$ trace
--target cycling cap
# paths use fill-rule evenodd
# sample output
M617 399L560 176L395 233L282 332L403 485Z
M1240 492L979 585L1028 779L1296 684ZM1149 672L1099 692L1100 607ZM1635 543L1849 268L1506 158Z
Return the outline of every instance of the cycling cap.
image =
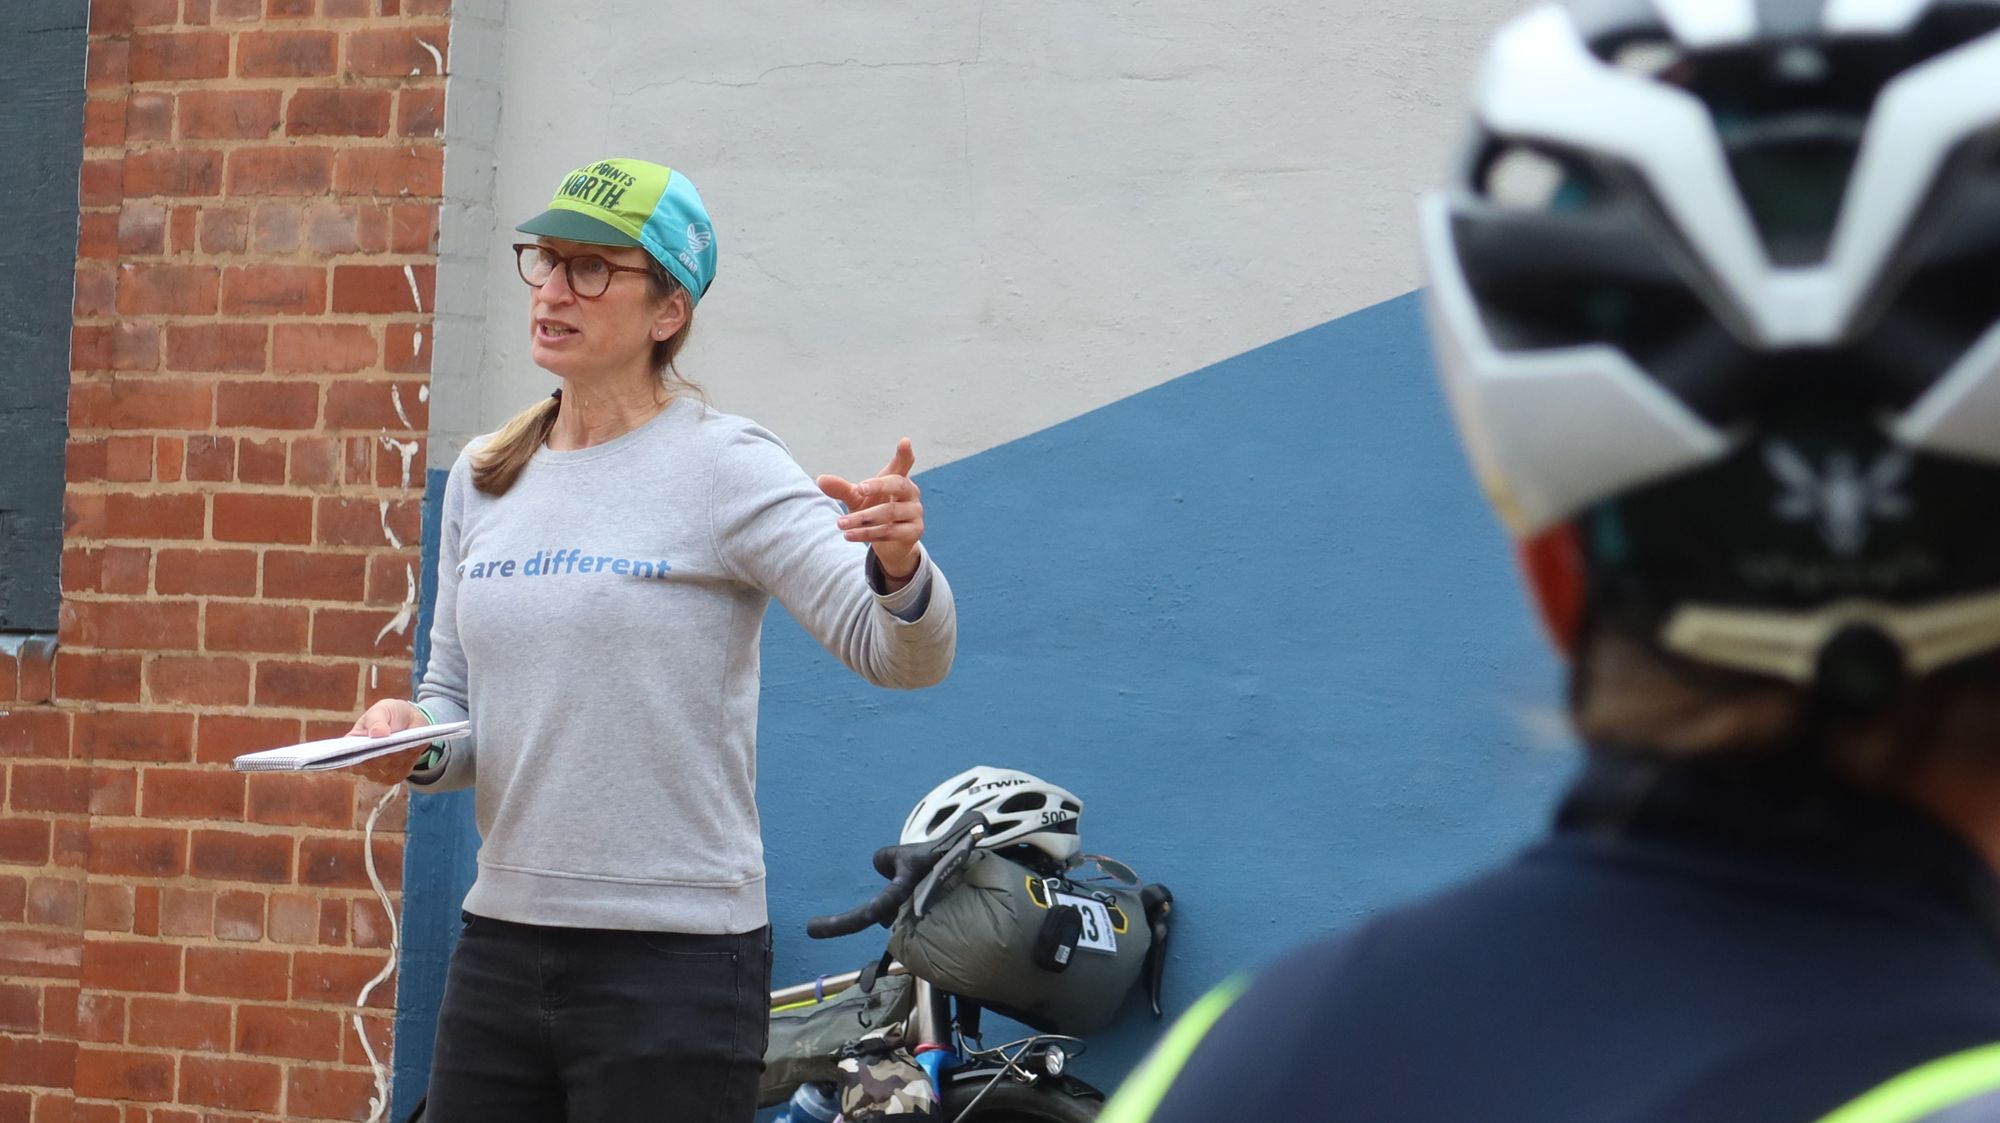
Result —
M1566 647L1591 628L1614 628L1692 660L1812 685L1873 706L1907 680L2000 648L2000 285L2000 4L1989 0L1831 0L1823 4L1754 4L1747 0L1622 0L1537 7L1507 24L1492 47L1476 85L1472 137L1454 177L1422 203L1429 311L1446 390L1476 475L1521 546L1545 618Z
M1080 800L1070 792L1022 771L984 766L973 767L943 782L920 800L911 813L898 839L901 843L928 842L946 836L970 814L985 814L989 831L979 844L985 848L999 848L1015 844L1032 845L1059 863L1066 862L1080 851L1079 823L1082 808Z

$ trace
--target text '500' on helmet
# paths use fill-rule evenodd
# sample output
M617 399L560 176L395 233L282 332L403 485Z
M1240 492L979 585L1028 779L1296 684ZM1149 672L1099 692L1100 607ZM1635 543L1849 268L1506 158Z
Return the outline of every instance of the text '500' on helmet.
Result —
M1580 0L1534 8L1502 29L1476 83L1472 142L1453 180L1422 203L1430 317L1448 395L1476 474L1522 547L1547 622L1566 647L1589 628L1614 628L1692 660L1881 699L1904 681L2000 648L2000 2L1981 0L1846 0L1785 4L1738 0Z
M989 829L979 846L993 850L1015 844L1031 845L1061 864L1079 853L1081 802L1073 793L1025 772L981 765L967 770L941 783L917 803L898 838L902 844L933 841L947 835L969 815L984 814Z

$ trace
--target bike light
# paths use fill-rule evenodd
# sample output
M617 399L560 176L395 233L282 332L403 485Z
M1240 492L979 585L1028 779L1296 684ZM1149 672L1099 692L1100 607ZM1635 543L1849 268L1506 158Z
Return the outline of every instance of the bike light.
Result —
M1053 1078L1061 1076L1067 1064L1067 1056L1064 1050L1058 1046L1050 1045L1044 1051L1041 1058L1041 1066L1046 1075Z

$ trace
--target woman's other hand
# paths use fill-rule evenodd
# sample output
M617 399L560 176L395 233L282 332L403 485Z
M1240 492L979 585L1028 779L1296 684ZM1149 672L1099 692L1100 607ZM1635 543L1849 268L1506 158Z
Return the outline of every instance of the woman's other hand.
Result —
M413 703L397 699L385 699L374 704L358 718L349 735L379 737L430 723L429 717ZM428 748L428 744L420 744L410 748L370 759L351 766L347 770L377 783L396 784L406 779L417 761Z
M854 483L836 475L821 475L816 482L824 493L847 506L849 512L838 521L848 540L869 543L893 592L913 576L921 559L918 546L924 527L920 488L908 477L915 460L911 441L906 437L900 441L889 463L876 476Z

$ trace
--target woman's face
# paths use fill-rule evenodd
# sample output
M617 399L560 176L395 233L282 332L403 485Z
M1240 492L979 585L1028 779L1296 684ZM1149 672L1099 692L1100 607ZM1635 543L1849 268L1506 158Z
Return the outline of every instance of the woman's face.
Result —
M652 376L651 351L656 341L672 336L686 319L685 302L677 296L660 301L645 273L624 270L646 270L650 259L640 248L593 245L540 237L536 242L557 255L574 258L569 269L555 268L540 286L531 286L531 357L537 365L563 378L598 381L640 371ZM622 269L610 271L607 283L602 267L586 259L590 254ZM603 283L602 295L582 296L575 289L592 292Z

